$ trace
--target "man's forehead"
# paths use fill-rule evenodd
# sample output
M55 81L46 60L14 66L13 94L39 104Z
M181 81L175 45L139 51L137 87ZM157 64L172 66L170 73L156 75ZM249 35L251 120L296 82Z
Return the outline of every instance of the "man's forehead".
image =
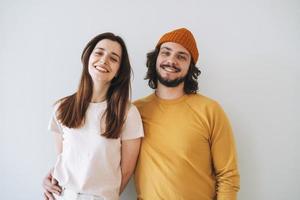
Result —
M184 47L178 43L170 42L166 42L162 44L160 48L161 49L165 49L171 51L180 52L190 55L189 51Z

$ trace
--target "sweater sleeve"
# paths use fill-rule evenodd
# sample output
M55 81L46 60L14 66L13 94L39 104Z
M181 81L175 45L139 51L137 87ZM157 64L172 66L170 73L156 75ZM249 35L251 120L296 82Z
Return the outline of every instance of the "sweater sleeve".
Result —
M216 186L217 200L236 200L240 185L239 184L239 180L240 178L238 170L236 149L231 126L227 117L220 105L218 103L214 103L211 110L209 110L211 130L210 141L212 159L216 178Z

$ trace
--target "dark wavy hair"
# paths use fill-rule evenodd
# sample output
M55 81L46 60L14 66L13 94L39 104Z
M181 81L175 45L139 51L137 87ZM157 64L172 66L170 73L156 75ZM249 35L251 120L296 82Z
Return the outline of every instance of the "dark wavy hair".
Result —
M104 39L108 39L119 43L122 49L122 53L120 67L115 78L111 82L108 90L106 96L107 107L103 116L105 116L105 131L102 135L107 138L119 138L125 120L126 112L129 103L131 90L130 81L132 70L129 60L127 49L125 43L121 37L109 32L98 35L88 42L82 53L81 59L83 66L80 83L76 93L58 100L59 106L57 110L57 118L62 124L70 128L79 128L85 123L85 114L91 101L93 89L93 82L88 70L89 59L92 52L98 42Z
M147 60L146 65L148 69L147 68L147 73L145 79L146 80L148 80L148 84L152 89L156 89L157 87L157 83L158 79L156 69L156 63L158 55L160 50L160 46L157 46L154 50L148 53L147 54ZM195 94L199 88L198 89L198 84L197 80L201 72L195 65L195 64L192 58L191 61L188 71L187 75L184 81L184 92L187 94Z

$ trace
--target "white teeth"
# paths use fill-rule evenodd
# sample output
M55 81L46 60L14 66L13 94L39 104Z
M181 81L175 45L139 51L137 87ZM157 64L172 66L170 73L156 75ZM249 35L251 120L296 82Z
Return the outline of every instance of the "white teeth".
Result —
M164 70L168 72L177 72L175 71L177 70L172 67L164 67Z
M108 70L102 67L98 66L95 67L95 68L100 71L103 72L107 73L108 71Z

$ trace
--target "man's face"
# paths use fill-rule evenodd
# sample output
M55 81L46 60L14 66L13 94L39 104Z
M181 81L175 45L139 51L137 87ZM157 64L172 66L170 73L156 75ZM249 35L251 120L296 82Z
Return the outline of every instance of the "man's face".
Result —
M183 83L188 72L189 67L191 62L191 56L187 49L186 49L181 45L177 43L170 42L166 42L161 45L156 64L156 68L158 79L159 82L164 85L168 87L175 87Z

